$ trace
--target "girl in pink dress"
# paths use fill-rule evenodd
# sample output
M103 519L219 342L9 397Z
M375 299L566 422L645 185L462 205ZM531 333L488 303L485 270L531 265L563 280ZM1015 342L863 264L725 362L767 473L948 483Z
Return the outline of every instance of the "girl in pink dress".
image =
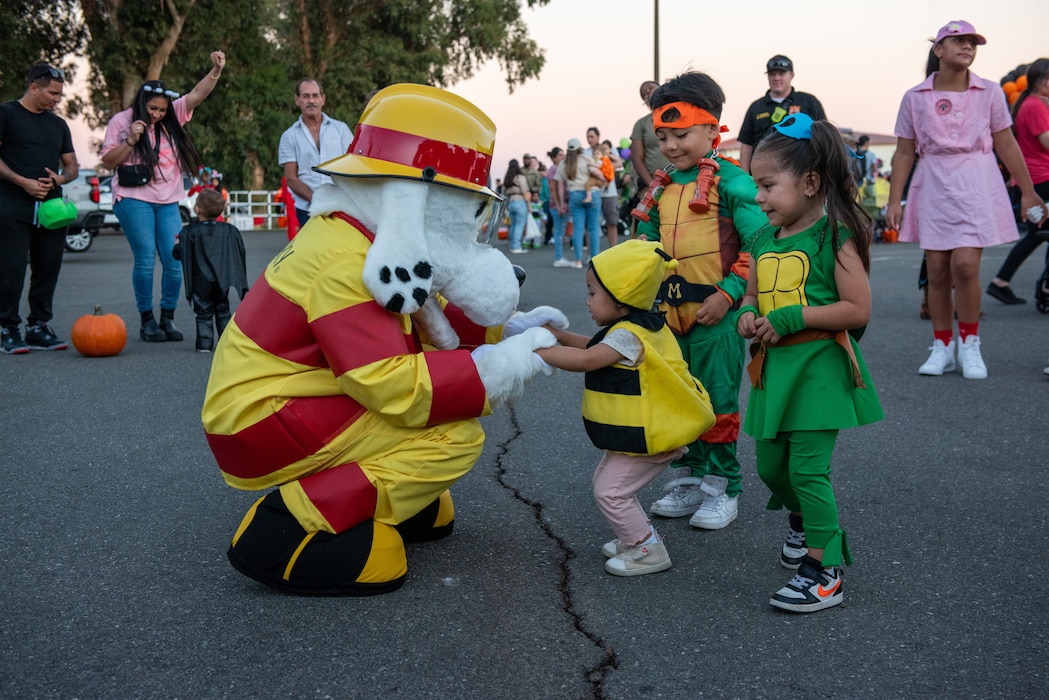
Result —
M1026 165L1010 128L1012 123L1005 96L999 84L980 78L970 70L978 47L987 43L968 21L951 21L938 31L930 52L926 81L904 94L895 129L898 141L892 172L909 173L917 150L920 156L909 191L906 212L901 206L904 178L892 179L887 214L887 225L900 231L900 241L919 242L927 256L929 284L929 308L935 337L928 360L919 368L919 374L937 376L956 369L952 317L956 307L959 331L958 362L966 379L985 379L988 373L980 352L979 318L982 289L978 275L983 248L1018 240L1017 227L994 152L1013 175L1022 192L1022 210L1039 206L1045 213L1045 204L1035 192Z

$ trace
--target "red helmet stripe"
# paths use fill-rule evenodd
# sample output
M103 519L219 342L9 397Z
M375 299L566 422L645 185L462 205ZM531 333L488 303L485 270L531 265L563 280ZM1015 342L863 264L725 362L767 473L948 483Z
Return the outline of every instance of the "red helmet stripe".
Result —
M353 141L347 153L420 169L432 167L437 174L481 185L486 184L491 162L491 156L482 152L453 144L408 133L366 124L358 124Z

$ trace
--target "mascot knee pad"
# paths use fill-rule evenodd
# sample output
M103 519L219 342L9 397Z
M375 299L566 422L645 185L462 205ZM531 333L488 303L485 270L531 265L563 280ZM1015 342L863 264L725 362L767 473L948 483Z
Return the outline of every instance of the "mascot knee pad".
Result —
M285 505L278 490L261 499L249 510L236 533L228 557L232 565L243 574L262 583L299 595L338 596L362 596L389 592L401 587L407 572L406 556L401 536L394 527L368 520L344 533L308 532L303 529Z
M454 508L450 492L446 490L435 500L416 515L397 525L396 528L405 542L419 542L439 539L451 534L454 524Z

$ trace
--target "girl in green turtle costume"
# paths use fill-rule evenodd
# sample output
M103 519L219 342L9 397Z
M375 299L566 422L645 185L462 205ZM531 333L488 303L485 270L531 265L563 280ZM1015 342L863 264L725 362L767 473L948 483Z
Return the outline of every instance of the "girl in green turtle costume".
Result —
M813 122L806 114L795 114L782 121L755 149L751 171L758 188L756 200L771 224L754 238L747 291L737 316L738 333L752 339L750 373L752 386L743 429L755 439L758 474L773 493L767 508L791 510L787 542L780 563L798 573L769 600L774 607L794 612L814 612L843 602L840 565L852 563L845 531L840 528L834 492L830 480L832 455L838 430L882 420L882 408L855 338L870 318L869 255L871 220L856 202L856 187L848 173L848 153L836 128L824 121Z

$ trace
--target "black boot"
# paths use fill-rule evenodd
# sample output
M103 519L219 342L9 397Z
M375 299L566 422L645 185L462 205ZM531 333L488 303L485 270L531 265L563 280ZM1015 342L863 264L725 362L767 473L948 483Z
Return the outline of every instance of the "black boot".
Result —
M213 350L214 344L214 331L211 317L205 318L197 315L196 322L196 352L209 353Z
M166 340L171 341L183 341L183 333L177 329L173 322L174 309L165 309L161 308L160 329L166 336Z
M152 310L140 312L142 326L140 332L140 337L143 341L150 342L163 342L168 339L167 335L159 327Z

